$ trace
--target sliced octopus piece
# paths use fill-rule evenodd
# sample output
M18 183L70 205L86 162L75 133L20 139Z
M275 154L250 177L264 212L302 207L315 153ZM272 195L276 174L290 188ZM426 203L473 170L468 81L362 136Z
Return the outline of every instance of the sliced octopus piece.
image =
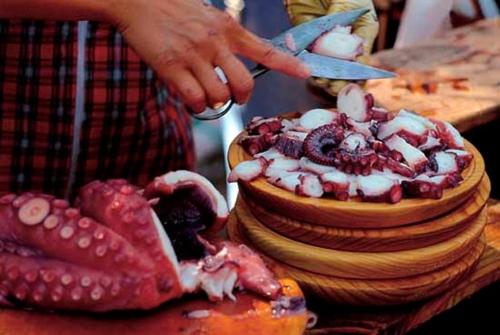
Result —
M359 35L348 33L346 31L340 30L334 28L334 29L323 34L315 40L311 46L311 52L326 56L349 60L353 60L358 56L363 54L363 47L364 41Z
M280 133L283 127L281 118L276 117L266 118L258 117L254 117L247 127L247 131L249 135L259 135L272 134L276 134Z
M398 115L393 119L389 121L380 123L378 128L377 137L378 139L383 140L395 134L396 134L403 138L412 145L417 147L421 144L425 143L429 130L424 124L412 117Z
M314 174L321 175L325 173L337 171L337 169L331 166L328 166L315 163L306 157L302 157L299 161L299 165L302 170L314 173Z
M339 200L344 201L348 200L349 196L349 191L351 182L350 180L351 178L346 174L340 171L335 169L336 170L321 174L320 179L325 193L329 193L334 195L335 199Z
M426 153L430 153L441 150L443 149L443 145L442 141L438 138L433 136L427 136L427 138L425 142L418 146L418 149Z
M464 142L462 137L456 128L448 122L431 119L432 122L436 125L437 129L437 135L449 148L453 149L457 149L464 150Z
M237 165L230 173L228 177L228 182L235 182L239 180L246 181L251 181L257 178L262 175L265 170L267 166L267 161L263 158L258 158L256 159L242 162Z
M411 197L424 198L428 198L437 199L441 198L443 194L443 190L447 188L454 187L459 184L462 179L460 175L455 173L451 173L451 174L435 176L430 177L426 175L421 175L412 180L402 181L402 186L405 194Z
M459 164L463 160L459 160L456 154L451 152L440 151L433 154L429 157L429 167L432 172L437 175L441 175L445 174L461 172L461 168Z
M363 91L359 85L353 84L348 84L339 92L337 100L337 107L339 112L344 114L355 121L362 122L371 121L373 113L372 109L374 106L374 99L372 95Z
M256 159L258 158L262 158L266 160L268 162L274 159L281 158L286 158L286 156L284 155L275 148L273 147L271 147L271 148L267 150L254 155L253 157Z
M423 117L420 115L412 111L404 110L406 109L401 109L398 114L398 116L400 116L410 118L421 123L423 126L429 130L437 130L436 125L431 121L427 118Z
M473 159L473 155L470 153L464 150L453 149L449 149L444 152L448 153L452 153L456 155L456 160L460 170L463 170L469 166Z
M267 150L276 142L277 136L271 133L260 135L255 135L243 136L239 141L240 144L249 154L254 155Z
M414 171L419 172L425 168L428 163L428 159L423 152L411 145L402 138L397 135L392 135L391 137L385 140L385 143L390 150L394 150L400 153L406 162Z
M336 112L325 109L314 109L305 113L300 117L299 122L300 127L310 130L332 123L338 119L339 117L338 113Z
M357 176L357 192L363 201L378 202L383 202L396 203L400 201L403 194L401 186L397 181L381 176L373 175L368 176Z
M307 134L302 135L298 135L294 132L287 132L287 133L279 135L275 144L274 143L274 148L275 148L284 155L296 159L298 159L303 156L303 143L305 138ZM303 134L302 132L297 134Z

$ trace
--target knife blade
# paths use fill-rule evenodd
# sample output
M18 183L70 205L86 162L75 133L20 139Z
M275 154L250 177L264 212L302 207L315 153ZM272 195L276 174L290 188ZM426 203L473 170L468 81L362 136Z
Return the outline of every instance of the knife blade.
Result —
M296 55L303 51L321 35L330 30L337 25L345 26L351 24L361 16L370 11L366 8L333 14L321 17L304 23L287 30L270 40L271 44L282 51ZM292 50L290 47L290 40L295 47Z
M303 61L307 65L311 72L311 75L315 77L321 77L331 79L356 80L378 79L385 78L391 78L396 76L395 73L372 67L364 64L310 53L304 50L297 57Z

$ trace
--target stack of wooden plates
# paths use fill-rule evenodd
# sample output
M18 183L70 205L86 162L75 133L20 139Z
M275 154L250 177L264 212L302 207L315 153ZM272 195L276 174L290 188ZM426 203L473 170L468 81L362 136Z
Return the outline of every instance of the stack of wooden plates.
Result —
M251 182L240 182L240 195L229 222L228 232L231 239L248 244L272 262L276 263L301 285L305 292L330 301L355 305L383 305L398 304L425 299L445 291L465 278L478 261L485 247L483 230L486 223L485 206L490 190L490 184L481 155L468 141L465 148L474 155L474 160L462 175L464 180L458 187L445 190L441 199L404 199L396 204L362 202L356 199L343 202L327 198L318 199L299 196L271 185L263 177ZM252 158L238 144L238 137L229 148L229 163L232 169L239 163Z

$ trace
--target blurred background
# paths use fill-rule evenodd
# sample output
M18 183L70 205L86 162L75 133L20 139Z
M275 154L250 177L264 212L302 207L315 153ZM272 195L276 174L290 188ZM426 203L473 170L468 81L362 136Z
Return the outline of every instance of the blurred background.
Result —
M332 98L309 88L304 80L297 80L275 72L269 72L257 82L252 98L246 106L236 106L222 119L215 121L194 121L194 131L198 171L210 179L222 193L226 195L230 204L234 203L237 190L235 184L227 185L225 181L227 169L225 157L229 144L253 116L271 116L293 111L301 111L324 105L332 107ZM498 1L490 0L374 0L380 24L380 32L374 47L374 52L386 49L407 47L424 38L433 37L453 28L465 25L481 19L498 15ZM211 0L213 5L230 13L246 27L261 37L270 38L291 27L282 0Z

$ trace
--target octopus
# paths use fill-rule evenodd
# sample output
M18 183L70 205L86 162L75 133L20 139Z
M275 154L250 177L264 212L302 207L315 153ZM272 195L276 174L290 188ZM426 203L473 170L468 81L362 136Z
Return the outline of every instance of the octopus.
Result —
M332 197L337 200L345 201L356 196L363 201L396 203L405 197L440 199L444 189L455 187L462 181L461 172L468 167L474 156L465 150L463 139L458 131L448 122L425 118L411 111L403 109L394 114L374 104L374 97L355 84L349 84L339 92L336 110L322 109L313 109L291 119L272 118L258 119L258 127L253 122L247 129L257 129L269 122L265 132L259 134L249 131L241 137L240 144L253 158L234 167L227 179L231 182L249 182L263 176L269 183L302 196L317 197ZM248 144L248 138L256 138L268 144L257 150ZM273 141L267 141L263 136L272 136ZM281 128L275 123L281 120Z
M314 43L311 45L310 50L314 53L326 56L349 60L353 60L357 57L363 54L363 48L364 40L359 36L352 33L352 26L337 26L316 39Z
M31 192L3 195L0 201L0 304L8 307L81 310L99 312L114 310L149 309L192 292L204 291L210 300L235 299L234 290L241 289L251 291L269 299L279 299L281 286L259 256L247 247L224 241L212 244L202 237L221 229L228 217L228 208L223 197L206 178L190 171L175 171L156 178L142 190L124 180L94 181L82 187L76 200L72 203L43 193Z

